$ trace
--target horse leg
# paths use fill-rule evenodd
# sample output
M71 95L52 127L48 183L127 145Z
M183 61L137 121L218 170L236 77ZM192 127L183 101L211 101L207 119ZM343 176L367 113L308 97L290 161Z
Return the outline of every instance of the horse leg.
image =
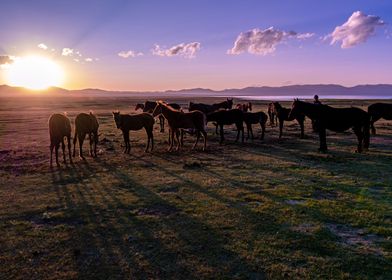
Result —
M160 124L160 132L163 133L164 131L164 118L161 114L161 116L159 116Z
M151 127L150 131L149 129L150 138L149 136L151 143L151 147L150 151L152 152L154 147L154 140L153 131L153 127Z
M150 143L150 136L149 131L147 127L145 127L146 132L147 136L147 142L145 150L145 152L148 152L149 147Z
M170 133L171 138L170 145L168 150L169 152L173 150L172 149L174 144L174 136L175 132L173 128L171 128Z
M56 165L59 166L60 165L58 159L58 152L60 145L60 143L56 143L55 148L55 153L56 161Z
M180 144L179 134L179 130L177 129L175 134L177 142L176 152L177 151L179 151L181 143Z
M216 123L215 122L215 126L216 130L215 128L215 134L218 135L219 135L218 126L220 126Z
M363 144L364 144L363 148L366 152L369 148L370 136L370 130L369 123L365 123L365 125L363 127Z
M65 165L66 163L65 147L64 138L63 138L61 143L62 145L63 159Z
M373 135L376 135L376 130L374 126L374 123L380 119L380 117L376 116L371 116L370 119L370 124L371 130Z
M77 136L77 132L75 128L75 132L73 142L74 149L73 150L73 157L75 157L76 151L75 152L76 148Z
M84 160L86 159L84 158L82 149L84 141L86 135L85 134L81 134L81 132L78 136L79 145L79 149L80 157L81 158Z
M326 135L326 129L324 128L319 128L319 132L320 146L319 151L322 152L327 152Z
M71 136L69 136L71 135L67 136L68 148L69 157L71 165L73 162L72 163L71 150Z
M222 125L221 123L220 128L220 144L222 144L224 140L223 123Z
M91 157L95 156L93 154L93 138L91 133L88 134L89 140L89 153Z
M279 138L283 137L282 136L282 133L284 121L283 119L279 119Z
M181 145L183 148L184 145L184 141L183 143L184 137L184 130L181 129L180 131L181 135Z
M54 145L52 141L51 140L50 147L50 165L52 168L52 155L54 147Z
M240 130L242 134L242 143L244 143L244 129L243 122L241 122L240 125ZM252 133L252 140L253 138L253 131Z
M302 120L298 120L299 126L300 124L301 133L300 138L303 139L304 137L304 121Z
M363 133L363 132L360 126L357 126L353 128L355 134L356 134L358 142L357 148L355 152L360 153L362 152Z
M261 136L261 140L265 139L264 138L265 130L265 122L263 123L262 121L260 124L262 132Z
M246 123L247 131L247 136L246 140L250 139L249 138L250 132L250 128L248 123Z
M203 151L207 150L206 149L207 138L207 134L205 130L203 130L205 129L201 130L202 136L203 134L204 142Z
M253 128L252 129L252 124L249 124L249 129L251 134L252 140L254 139ZM249 134L248 137L249 139Z
M197 145L198 141L199 141L200 135L201 134L199 130L197 130L197 136L196 141L193 146L192 149L193 151Z

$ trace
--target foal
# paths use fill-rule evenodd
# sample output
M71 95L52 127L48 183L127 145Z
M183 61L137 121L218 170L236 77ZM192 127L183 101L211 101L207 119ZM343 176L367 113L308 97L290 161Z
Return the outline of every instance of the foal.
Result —
M369 129L370 119L368 113L361 109L353 107L349 108L335 108L325 105L308 103L297 100L293 101L291 112L290 110L289 118L293 118L298 114L304 114L311 119L317 121L317 127L319 132L320 144L319 152L327 152L326 135L326 129L338 132L342 132L351 128L352 128L358 139L358 144L356 152L362 152L362 142L365 150L367 150L369 146Z
M282 105L278 102L273 102L274 110L275 113L279 122L279 138L283 137L282 136L282 133L284 121L293 121L295 118L300 126L301 131L300 138L304 138L304 124L305 116L303 113L299 113L294 116L289 116L290 112L290 109L285 108L281 106Z
M146 147L145 152L147 152L149 148L150 142L151 140L151 152L153 149L154 144L153 137L153 132L154 118L148 113L143 113L132 115L124 114L120 114L120 112L112 112L114 119L117 128L122 130L124 140L125 144L125 148L124 153L130 153L131 145L130 147L129 132L131 130L139 130L145 128L148 138Z
M171 138L169 150L170 151L172 150L174 143L174 136L177 140L177 152L180 148L181 142L179 138L179 131L182 129L192 129L196 131L197 138L194 144L192 149L196 149L195 148L200 138L200 134L204 135L203 136L204 140L203 152L206 148L207 134L205 128L206 121L206 117L204 113L200 111L183 112L175 110L170 106L161 101L158 101L155 108L153 112L154 117L160 114L164 116L167 121L170 128Z

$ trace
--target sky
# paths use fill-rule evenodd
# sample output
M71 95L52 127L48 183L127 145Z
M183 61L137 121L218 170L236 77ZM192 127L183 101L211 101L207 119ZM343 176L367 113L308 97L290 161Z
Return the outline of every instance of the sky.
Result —
M2 13L0 21L0 84L7 84L4 65L10 64L19 57L34 55L47 57L61 66L65 71L64 89L96 88L115 90L149 91L200 87L213 89L238 88L250 86L279 86L297 84L339 84L347 86L366 84L392 83L392 0L320 1L278 1L233 1L229 0L165 1L144 0L136 1L115 0L99 1L47 1L1 0L0 5Z

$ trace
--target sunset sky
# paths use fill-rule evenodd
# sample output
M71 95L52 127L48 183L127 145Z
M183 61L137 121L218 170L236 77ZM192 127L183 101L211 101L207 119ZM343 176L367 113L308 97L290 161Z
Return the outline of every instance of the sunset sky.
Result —
M349 86L360 84L392 83L392 0L348 1L214 1L210 0L186 1L43 1L2 0L0 4L2 14L0 18L0 84L8 84L6 70L19 58L32 55L48 58L64 70L64 80L60 86L68 89L95 88L114 90L162 90L200 87L218 89L265 85L276 86L296 84L336 83Z

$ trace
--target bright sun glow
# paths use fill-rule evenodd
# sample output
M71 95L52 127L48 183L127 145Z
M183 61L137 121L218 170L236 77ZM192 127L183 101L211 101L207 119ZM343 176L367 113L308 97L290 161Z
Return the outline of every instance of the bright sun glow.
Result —
M38 90L45 89L52 86L61 86L63 82L64 76L63 71L60 66L53 61L45 57L33 56L28 57L22 57L17 59L11 64L7 70L7 80L10 85L24 87L29 89Z

